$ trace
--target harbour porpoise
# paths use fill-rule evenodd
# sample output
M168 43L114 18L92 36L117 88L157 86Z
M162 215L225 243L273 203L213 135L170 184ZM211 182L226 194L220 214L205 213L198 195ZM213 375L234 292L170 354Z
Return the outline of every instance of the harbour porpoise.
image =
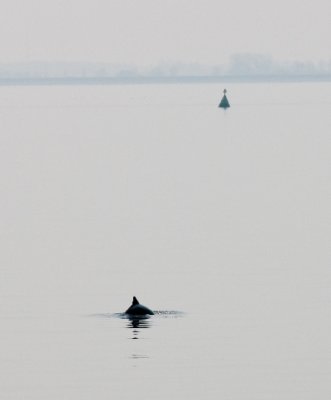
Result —
M154 315L154 312L145 306L139 303L139 302L135 296L133 298L132 305L125 311L125 315L126 314L134 316L139 315L139 316L144 315Z

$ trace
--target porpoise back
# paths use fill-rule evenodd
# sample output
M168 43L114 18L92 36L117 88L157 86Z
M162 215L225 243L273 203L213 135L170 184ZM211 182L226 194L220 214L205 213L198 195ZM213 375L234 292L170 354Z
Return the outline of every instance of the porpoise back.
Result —
M136 316L134 315L154 315L153 311L141 304L139 302L135 296L133 298L132 304L125 312L125 314Z

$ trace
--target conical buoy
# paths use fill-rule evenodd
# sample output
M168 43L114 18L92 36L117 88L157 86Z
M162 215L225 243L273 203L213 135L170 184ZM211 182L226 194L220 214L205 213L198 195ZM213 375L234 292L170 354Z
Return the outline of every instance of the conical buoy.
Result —
M222 99L219 105L219 107L225 109L230 107L230 105L226 95L227 91L225 88L223 91L224 94Z

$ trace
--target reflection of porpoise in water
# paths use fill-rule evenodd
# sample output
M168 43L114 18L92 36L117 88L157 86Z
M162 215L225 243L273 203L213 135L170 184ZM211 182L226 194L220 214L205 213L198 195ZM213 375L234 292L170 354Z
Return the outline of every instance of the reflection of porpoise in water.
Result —
M145 306L139 303L139 302L136 297L133 297L132 305L125 311L125 315L126 314L133 316L152 315L154 315L154 312Z
M128 321L127 328L134 329L144 329L149 328L151 327L150 318L149 316L140 316L128 315ZM132 332L137 333L140 331L135 330Z

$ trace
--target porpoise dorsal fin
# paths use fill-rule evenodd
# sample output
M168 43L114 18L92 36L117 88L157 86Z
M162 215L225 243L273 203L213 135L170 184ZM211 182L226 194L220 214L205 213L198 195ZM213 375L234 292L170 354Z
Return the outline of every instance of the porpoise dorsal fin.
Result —
M135 296L133 298L132 305L138 305L139 303L139 302Z

